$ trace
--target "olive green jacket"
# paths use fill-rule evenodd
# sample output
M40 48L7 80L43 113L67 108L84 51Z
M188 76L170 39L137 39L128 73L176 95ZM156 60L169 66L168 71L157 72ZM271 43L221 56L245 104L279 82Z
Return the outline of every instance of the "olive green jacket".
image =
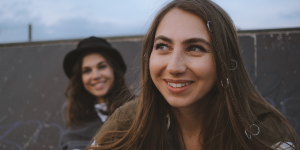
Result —
M134 119L137 113L139 103L139 99L135 99L126 103L122 106L116 109L114 113L110 116L106 122L101 128L94 138L95 141L99 141L99 138L103 136L102 135L109 131L123 131L128 130L131 126Z
M259 120L258 124L260 132L258 135L253 135L254 134L253 132L252 136L257 136L256 139L266 140L269 142L273 143L270 147L274 146L277 142L281 141L285 142L290 141L288 137L286 132L283 129L281 124L277 118L268 111L268 110L258 106L253 108L252 109L253 113ZM94 138L94 143L91 145L97 144L97 142L106 132L113 131L124 131L129 130L133 122L138 110L139 100L140 99L136 99L126 103L115 111L109 118L101 128ZM269 137L274 137L275 141L271 140L267 140L271 138ZM263 133L264 131L264 134L260 134ZM280 140L277 139L282 139Z

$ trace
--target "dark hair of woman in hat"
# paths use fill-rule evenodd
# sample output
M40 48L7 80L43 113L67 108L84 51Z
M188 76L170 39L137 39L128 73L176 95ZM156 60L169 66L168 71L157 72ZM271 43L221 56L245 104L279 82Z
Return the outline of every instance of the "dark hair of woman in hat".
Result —
M161 9L154 19L150 28L144 38L143 47L141 96L136 100L127 103L115 111L94 138L94 142L86 149L103 150L113 149L140 150L241 150L247 149L256 150L276 149L298 150L298 137L290 124L278 110L264 100L251 81L244 66L241 55L236 31L232 20L222 8L210 0L174 0Z
M68 128L68 132L62 135L61 142L67 144L66 145L62 144L64 148L71 148L67 143L71 141L87 141L87 145L95 133L99 128L105 122L107 117L113 113L115 109L122 105L131 95L131 94L125 83L124 77L126 70L126 66L120 53L109 44L105 39L93 37L90 37L79 42L79 43L76 49L71 51L65 56L63 64L64 70L69 79L69 84L65 90L65 94L68 99L66 109L66 120ZM71 147L74 148L81 148L79 147Z

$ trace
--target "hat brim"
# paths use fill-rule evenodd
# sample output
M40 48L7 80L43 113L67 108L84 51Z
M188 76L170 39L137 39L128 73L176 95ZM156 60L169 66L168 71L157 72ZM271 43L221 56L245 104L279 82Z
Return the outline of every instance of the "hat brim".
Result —
M126 70L126 66L122 57L120 53L115 49L110 47L100 46L91 46L93 47L89 47L79 48L75 49L66 54L63 61L63 68L65 73L69 79L73 76L73 68L76 62L79 58L81 56L91 51L100 52L104 52L109 55L115 60L112 61L117 61L121 68L121 69L125 75Z

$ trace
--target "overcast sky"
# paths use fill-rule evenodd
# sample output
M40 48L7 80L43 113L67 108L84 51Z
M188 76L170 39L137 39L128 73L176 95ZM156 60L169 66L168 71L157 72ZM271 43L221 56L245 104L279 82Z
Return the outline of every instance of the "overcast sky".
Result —
M114 36L141 35L145 33L155 14L159 8L171 0L80 0L0 0L0 43L24 42L28 40L28 24L32 23L32 41L38 41L68 39L85 38L91 36L105 36L103 37ZM229 13L235 24L240 30L281 28L300 27L300 0L213 0Z

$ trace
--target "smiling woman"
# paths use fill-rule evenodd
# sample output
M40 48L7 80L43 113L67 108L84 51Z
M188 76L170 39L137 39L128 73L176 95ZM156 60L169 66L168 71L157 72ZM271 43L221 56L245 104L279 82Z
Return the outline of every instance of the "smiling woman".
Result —
M93 37L90 37L79 42L79 43L76 49L71 51L65 56L63 64L64 70L70 80L69 85L66 89L65 93L69 101L63 106L63 114L66 114L65 118L68 126L67 131L62 134L60 139L61 149L82 149L86 147L96 132L113 112L117 108L123 104L131 95L125 83L124 76L126 71L126 67L122 57L118 51L111 47L111 46L105 39Z
M216 68L213 59L212 48L210 45L210 36L206 26L203 20L195 15L179 9L173 9L167 13L158 26L155 37L153 49L150 58L150 65L149 63L151 77L155 85L171 106L184 108L192 110L188 107L190 106L195 107L194 103L203 98L212 88L215 84L216 80ZM174 24L171 27L170 24Z
M250 80L241 57L236 31L231 19L223 9L210 0L174 0L161 9L155 18L144 40L142 66L142 92L140 98L128 103L116 110L94 138L94 142L88 149L95 149L106 150L110 149L147 150L239 150L263 150L267 149L288 150L298 149L298 138L295 132L283 115L263 99Z
M82 81L84 86L87 91L96 97L97 97L97 103L105 103L105 96L111 88L114 81L114 77L113 70L102 55L97 53L92 53L85 56L82 61Z

